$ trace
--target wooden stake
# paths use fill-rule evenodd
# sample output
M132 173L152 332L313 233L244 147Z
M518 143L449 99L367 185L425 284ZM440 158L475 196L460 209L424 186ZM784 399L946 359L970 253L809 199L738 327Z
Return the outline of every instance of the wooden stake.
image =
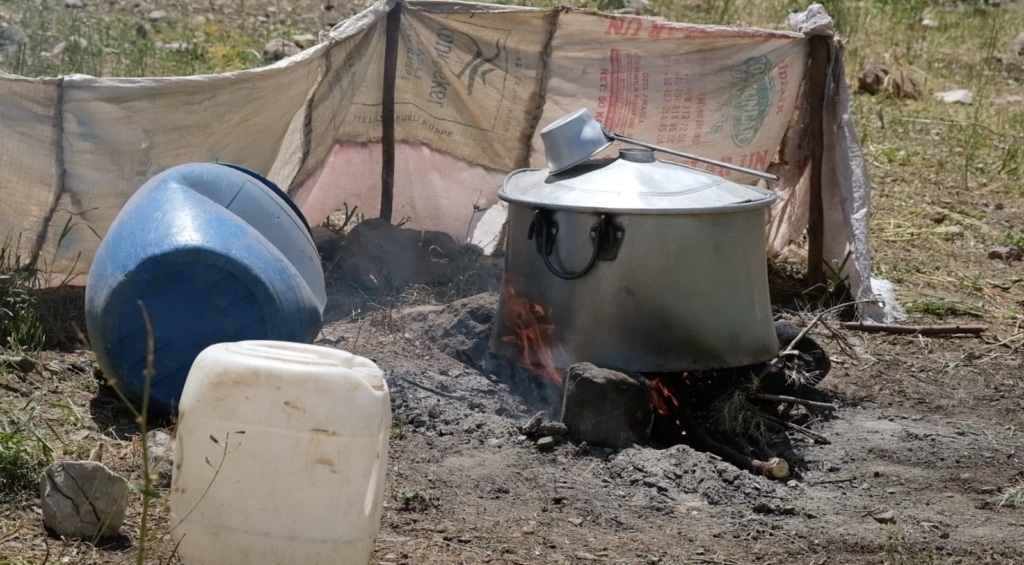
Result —
M935 325L931 326L886 324L863 322L848 322L842 324L843 329L855 330L867 332L901 334L941 335L962 334L977 334L985 332L988 328L980 325Z
M824 282L824 209L822 192L824 147L824 109L826 102L826 85L830 52L829 38L822 36L814 36L809 39L808 88L808 97L810 130L809 143L811 150L810 188L807 231L808 237L807 280L809 286L814 287Z
M383 88L381 117L382 121L382 160L380 217L388 222L392 221L394 193L395 149L395 103L398 45L400 34L401 13L402 3L398 0L388 13L386 23Z

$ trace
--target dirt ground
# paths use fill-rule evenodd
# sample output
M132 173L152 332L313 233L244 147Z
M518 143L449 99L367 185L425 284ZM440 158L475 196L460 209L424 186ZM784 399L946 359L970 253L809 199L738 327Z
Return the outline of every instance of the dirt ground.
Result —
M789 437L809 467L791 481L775 481L743 472L711 455L680 445L665 449L637 446L619 451L584 447L567 441L543 451L518 428L538 410L550 407L518 383L480 372L453 357L452 351L479 343L495 295L497 277L485 277L453 294L415 288L370 296L330 273L331 300L321 343L373 358L387 373L394 415L383 519L374 564L571 563L662 564L853 564L1024 563L1024 512L997 503L1002 492L1023 482L1024 417L1021 316L1024 297L1022 261L989 260L987 252L994 245L1024 242L1018 168L1021 143L986 132L990 127L1020 135L1005 100L1020 89L1010 61L984 66L988 54L967 34L947 49L900 35L909 53L927 47L934 88L954 88L968 77L993 76L992 86L970 111L926 101L854 100L873 183L872 253L877 274L895 282L897 295L909 312L907 323L968 323L988 326L981 336L955 337L868 334L840 329L836 320L811 332L832 358L832 371L820 385L841 406L835 417L807 424L831 442L822 446L794 433ZM30 374L0 373L0 414L6 422L27 422L58 459L85 459L98 444L105 445L103 463L132 481L139 481L142 458L135 421L96 380L92 354L81 350L43 352L41 370ZM134 499L121 538L98 545L56 539L44 533L37 495L30 493L0 502L0 564L135 562L140 542L141 497ZM354 8L315 3L210 2L166 7L246 30L259 48L269 36L314 33L352 13ZM177 563L167 525L166 490L158 489L147 534L147 563ZM85 10L143 20L163 4L85 1ZM807 323L813 313L803 315L782 283L772 288L780 316ZM0 2L0 23L15 22L24 2ZM848 79L855 86L858 67L851 63ZM1008 42L1019 30L999 29ZM62 37L46 36L47 50ZM147 22L155 29L179 24ZM470 300L445 308L455 297Z
M868 335L839 330L849 346L843 349L823 325L811 332L833 358L833 369L820 387L834 396L841 407L835 417L808 425L832 442L821 446L795 434L789 436L807 466L795 479L777 481L744 472L716 457L681 445L665 449L637 446L617 451L563 442L545 451L519 429L537 411L551 408L551 399L529 393L524 383L477 371L456 359L457 352L485 344L497 296L493 291L474 295L449 305L387 306L334 279L332 304L361 304L370 314L355 317L335 308L319 343L368 356L387 372L394 417L384 515L373 563L439 564L500 563L744 564L749 563L1019 563L1024 561L1023 514L995 502L1004 487L1021 480L1021 360L988 337L935 338ZM138 479L141 458L130 416L108 392L96 387L89 353L49 354L49 364L40 376L8 376L4 389L39 405L38 415L66 428L69 409L84 421L72 445L107 444L104 462L117 472ZM28 497L19 504L2 506L0 547L26 557L64 554L75 562L114 563L134 561L139 506L133 505L123 538L95 548L79 542L62 542L42 534L37 500ZM172 554L163 501L154 502L150 553L158 563Z
M842 407L837 417L811 426L832 441L824 446L793 438L809 467L799 479L780 482L742 472L712 456L681 445L662 450L637 446L619 451L589 450L568 442L544 453L517 431L539 405L525 406L507 385L468 368L437 349L437 343L456 344L475 331L457 306L396 316L396 332L370 331L351 323L332 324L327 331L331 343L375 358L390 374L396 421L402 431L394 435L388 504L376 556L381 563L584 563L1018 563L1024 560L1024 541L1012 533L1024 523L1021 512L992 504L1002 487L1021 478L1016 429L1021 423L1020 361L977 338L933 339L847 335L856 354L846 358L828 346L835 367L821 387L837 396ZM491 295L471 299L481 311L496 298ZM823 329L813 335L827 345L830 334ZM443 392L442 397L410 382Z

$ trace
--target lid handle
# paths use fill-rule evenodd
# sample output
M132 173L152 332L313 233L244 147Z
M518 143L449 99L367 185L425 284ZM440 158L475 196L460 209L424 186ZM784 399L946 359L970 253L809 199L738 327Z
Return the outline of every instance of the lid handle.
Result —
M653 150L645 147L624 147L619 149L619 158L626 161L640 163L652 163L656 161Z

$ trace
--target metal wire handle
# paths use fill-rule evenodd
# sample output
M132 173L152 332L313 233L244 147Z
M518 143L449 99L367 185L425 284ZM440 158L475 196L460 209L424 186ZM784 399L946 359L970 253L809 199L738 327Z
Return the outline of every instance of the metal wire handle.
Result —
M538 209L534 211L534 218L528 230L528 239L536 238L537 250L548 270L557 277L564 280L576 280L590 272L598 260L613 260L616 256L618 247L623 237L624 231L620 226L616 225L610 215L602 214L597 222L589 231L593 251L585 267L575 272L565 272L560 270L552 264L551 258L559 228L550 211Z
M658 151L684 158L697 161L757 177L767 180L774 181L780 180L776 175L723 162L677 151L643 142L616 134L607 130L604 130L606 136L612 139L646 148L654 151Z

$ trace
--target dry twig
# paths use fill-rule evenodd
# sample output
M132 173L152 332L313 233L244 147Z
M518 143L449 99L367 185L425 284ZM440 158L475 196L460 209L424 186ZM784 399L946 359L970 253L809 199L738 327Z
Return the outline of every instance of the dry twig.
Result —
M864 322L849 322L841 324L844 329L881 333L904 334L935 335L968 334L978 334L988 330L987 326L975 325L935 325L931 326L887 324Z
M757 393L751 396L756 399L774 402L803 405L809 408L832 411L838 410L838 406L834 404L814 401L804 399L790 396L777 395L761 393Z
M826 309L818 313L778 355L776 358L767 363L758 376L758 379L764 378L769 372L780 367L784 363L783 358L800 353L794 348L809 332L816 325L829 313L854 305L875 302L875 300L858 300L840 304Z
M781 427L790 429L802 434L820 444L830 444L831 442L827 437L797 424L781 419L759 411L757 411L758 416L769 422Z
M413 386L430 393L446 398L459 401L464 401L468 399L465 396L451 393L447 393L416 382L406 377L396 377Z

